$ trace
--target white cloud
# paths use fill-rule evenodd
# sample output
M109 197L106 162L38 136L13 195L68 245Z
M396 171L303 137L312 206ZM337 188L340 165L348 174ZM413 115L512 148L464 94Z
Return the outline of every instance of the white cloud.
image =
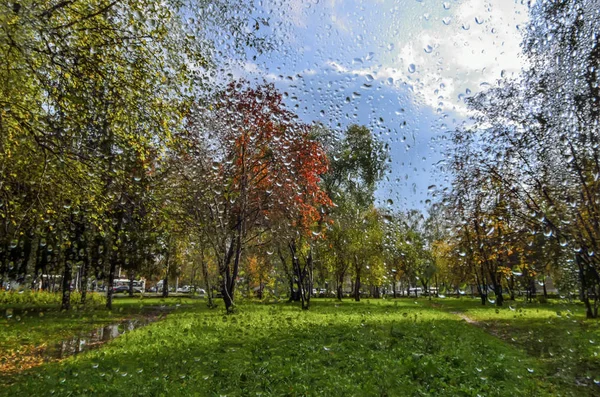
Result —
M412 62L415 66L414 76L405 73L404 78L411 81L418 77L417 92L425 105L444 110L454 110L463 114L466 110L459 96L469 89L473 94L487 84L492 84L504 74L517 73L523 65L523 60L519 57L521 37L516 26L527 22L527 7L504 0L487 1L481 0L468 0L455 7L451 22L447 26L440 20L435 28L424 32L419 39L405 44L400 54L400 70L407 70Z
M293 28L285 34L284 39L291 50L271 61L282 66L276 70L269 70L267 66L247 63L240 71L247 76L263 76L270 81L288 81L287 74L311 75L330 72L358 76L372 75L376 79L387 84L391 77L394 86L404 90L408 84L414 92L414 100L419 104L441 111L453 111L465 115L464 97L495 83L503 75L508 76L519 71L523 65L520 48L521 37L517 26L527 24L527 6L505 0L454 0L446 11L438 1L418 3L413 0L368 2L370 7L364 9L364 3L347 0L288 0L281 3L275 0L265 0L275 20L280 18L292 23ZM310 59L313 67L308 67L306 59Z
M396 86L410 85L414 88L417 101L427 106L444 111L450 110L466 115L466 109L463 100L468 90L473 94L490 85L494 84L502 75L509 76L513 73L518 73L524 62L520 55L521 36L517 27L527 22L527 7L504 0L466 0L435 16L429 16L430 21L410 22L410 29L400 29L398 40L391 40L387 37L381 37L373 41L386 42L395 42L395 46L380 64L375 66L355 68L348 62L328 60L324 63L338 72L362 76L369 74L379 80L393 79ZM450 15L451 21L447 26L442 20Z

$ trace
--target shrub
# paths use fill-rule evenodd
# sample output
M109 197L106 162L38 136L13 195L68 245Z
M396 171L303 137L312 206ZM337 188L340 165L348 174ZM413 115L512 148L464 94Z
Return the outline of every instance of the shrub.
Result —
M5 305L60 305L62 300L62 293L58 292L38 291L24 290L26 291L16 291L13 290L9 291L0 292L0 304ZM88 292L86 298L86 304L91 305L100 305L104 304L106 299L104 294L98 293ZM81 300L81 293L75 291L71 293L71 304L78 304Z

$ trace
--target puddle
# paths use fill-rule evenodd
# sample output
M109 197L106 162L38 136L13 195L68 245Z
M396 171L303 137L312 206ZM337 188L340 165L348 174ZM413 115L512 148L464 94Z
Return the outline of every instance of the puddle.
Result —
M43 351L42 356L45 361L61 359L87 351L99 347L109 341L118 337L123 334L145 326L149 324L160 320L164 318L166 314L175 310L189 306L190 305L168 305L146 306L142 307L142 316L125 320L119 323L110 324L76 336L47 347Z
M47 347L43 352L43 356L45 360L61 359L87 351L101 346L101 345L126 333L145 326L153 322L160 320L164 317L162 315L158 316L151 316L126 320L120 323L107 325L96 329L90 332L76 336L72 338Z
M176 304L176 305L143 306L137 316L116 323L103 326L87 332L82 333L58 343L38 347L30 346L25 346L17 352L0 357L0 389L2 384L11 384L13 376L26 369L39 366L45 363L59 360L101 347L105 343L124 334L165 318L167 314L178 309L187 307L191 305ZM41 313L49 310L13 309L6 309L2 314L9 319L36 313Z

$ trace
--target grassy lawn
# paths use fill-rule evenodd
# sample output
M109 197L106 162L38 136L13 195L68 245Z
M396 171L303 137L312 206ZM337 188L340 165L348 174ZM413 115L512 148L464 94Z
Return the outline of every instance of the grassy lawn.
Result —
M113 311L107 311L100 305L75 306L71 312L61 312L55 304L32 305L26 304L2 305L0 321L0 374L4 373L5 377L0 377L0 386L8 374L13 374L16 370L41 364L44 360L43 353L48 347L73 337L110 324L118 323L126 319L143 317L154 308L159 309L163 306L168 307L187 307L204 303L196 299L172 298L168 299L154 298L146 299L122 297L114 300Z
M574 379L566 383L566 376L557 378L543 355L535 355L521 343L490 334L485 325L467 323L452 311L463 311L482 322L508 323L523 328L514 340L519 341L521 334L536 333L542 328L562 327L560 321L583 321L591 333L596 324L578 319L578 306L571 306L572 318L548 323L550 313L557 317L555 306L548 306L545 317L534 307L500 310L498 314L493 307L479 308L477 300L438 300L435 306L425 300L402 299L395 301L369 300L358 303L318 300L308 313L291 304L242 304L237 314L226 316L221 309L209 310L203 304L172 312L163 320L125 334L98 349L57 362L52 362L23 372L11 381L12 385L0 389L2 395L136 395L271 396L292 395L366 396L427 395L457 396L529 395L597 395L600 388L577 386ZM563 366L577 365L578 356L572 356ZM550 344L560 346L564 338L558 338ZM584 365L591 367L597 362L591 358ZM556 350L557 355L567 353Z
M547 375L567 389L575 387L579 395L600 395L600 320L585 320L585 309L583 304L554 301L545 304L507 301L502 309L491 306L481 306L478 299L436 299L431 305L450 313L461 313L489 333L526 352L530 357L534 357L543 367Z

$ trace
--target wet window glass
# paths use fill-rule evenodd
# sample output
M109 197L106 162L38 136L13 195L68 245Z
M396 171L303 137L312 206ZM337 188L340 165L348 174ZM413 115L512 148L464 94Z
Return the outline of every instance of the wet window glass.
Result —
M173 395L256 396L497 395L600 395L600 260L600 54L600 3L596 0L125 0L0 0L0 391L9 395Z

